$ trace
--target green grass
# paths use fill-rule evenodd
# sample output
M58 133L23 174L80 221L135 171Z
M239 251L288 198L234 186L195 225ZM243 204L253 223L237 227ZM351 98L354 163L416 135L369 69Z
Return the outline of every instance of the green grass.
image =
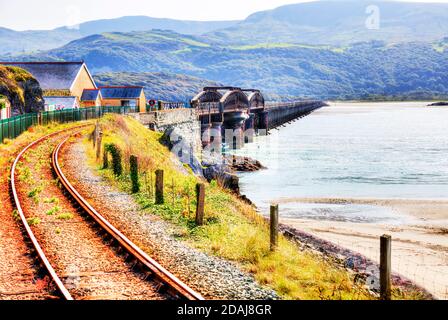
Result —
M41 221L40 218L36 217L32 217L27 219L27 223L31 226L40 224Z
M172 54L177 55L177 54L190 53L192 52L192 49L190 48L185 48L177 50L171 52Z
M30 191L29 191L27 195L28 197L33 199L36 204L39 203L39 196L42 191L43 191L43 187L41 186L36 186Z
M109 115L101 120L104 143L115 143L120 147L123 153L125 176L116 179L110 170L98 170L114 185L127 192L131 191L127 160L131 154L138 155L141 173L145 171L152 174L157 169L163 169L165 177L165 205L155 205L151 187L145 184L144 175L140 176L142 191L134 196L145 214L157 215L176 225L178 229L176 237L207 253L233 261L239 264L243 270L252 273L258 282L275 290L284 299L371 299L372 297L360 284L356 283L346 271L335 266L313 253L300 251L295 244L280 236L278 252L272 253L269 248L269 229L263 218L251 207L220 187L214 182L206 185L205 226L197 227L194 222L194 209L196 204L194 192L196 183L200 181L181 165L177 165L170 152L159 143L160 134L148 130L134 119L113 115ZM98 169L101 163L95 163L95 156L90 143L86 142L91 163Z
M335 47L320 45L307 45L303 44L285 43L261 43L257 44L248 45L230 46L230 49L243 51L247 50L264 49L290 48L298 48L313 49L330 50L336 53L343 53L350 47Z
M61 208L58 206L54 206L54 207L46 212L46 215L50 215L50 216L55 214L61 211Z
M73 214L69 213L61 213L63 214L59 214L56 218L60 220L69 220L73 219L74 215L73 217Z
M433 49L439 53L444 53L447 48L448 50L448 44L446 43L436 43L438 44L433 44Z
M55 197L51 197L53 198L46 198L44 199L44 203L49 204L57 204L55 205L59 204L59 199Z
M247 45L231 46L228 48L235 50L245 50L264 49L285 48L287 48L300 47L296 44L286 43L258 43L260 44Z

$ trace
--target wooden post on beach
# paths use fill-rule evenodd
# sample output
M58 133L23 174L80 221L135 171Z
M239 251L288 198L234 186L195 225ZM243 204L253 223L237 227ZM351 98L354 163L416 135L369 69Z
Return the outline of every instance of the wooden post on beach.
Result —
M199 182L196 186L197 205L196 208L196 217L195 222L196 220L196 225L201 226L203 225L204 216L205 200L205 188L204 184L200 183Z
M380 239L380 296L381 300L391 300L391 245L392 239L390 235L383 235Z
M155 204L163 204L164 202L164 171L162 170L156 170L155 175L156 173L155 190Z
M270 206L270 250L274 252L277 248L278 244L278 220L279 208L278 204L276 204Z

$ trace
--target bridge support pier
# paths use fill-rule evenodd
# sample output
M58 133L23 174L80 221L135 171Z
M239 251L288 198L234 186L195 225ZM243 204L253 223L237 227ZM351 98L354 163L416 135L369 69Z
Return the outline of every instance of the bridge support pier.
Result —
M267 111L263 111L258 114L259 119L258 120L258 126L257 130L260 134L260 130L263 130L265 134L267 134L269 129L269 112Z
M225 141L229 146L231 148L235 150L240 149L244 147L244 129L240 124L239 126L235 126L231 129L225 129Z
M244 126L245 131L244 134L244 142L247 143L252 143L254 140L254 136L255 130L254 132L255 118L255 114L249 114L249 118L247 119L246 120Z
M203 148L207 147L210 143L210 132L211 124L209 123L202 123L201 126L201 136L202 146Z
M212 122L211 126L210 135L210 144L213 150L211 150L212 152L221 153L222 147L222 138L223 140L222 134L222 130L223 122Z

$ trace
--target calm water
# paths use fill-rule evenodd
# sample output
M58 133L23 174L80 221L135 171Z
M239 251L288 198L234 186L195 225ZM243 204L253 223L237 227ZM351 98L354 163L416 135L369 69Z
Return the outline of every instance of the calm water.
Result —
M257 137L256 142L235 153L250 156L259 160L270 169L252 173L244 173L240 175L242 191L264 211L270 203L279 199L287 199L308 197L319 198L327 197L350 198L354 197L373 198L448 198L448 107L424 107L426 103L403 103L347 104L338 103L318 111L309 116L278 130L273 130L269 137ZM376 207L366 206L351 206L349 211L344 205L310 205L289 203L283 211L284 215L325 219L330 215L332 219L349 220L354 216L358 220L387 220L393 216ZM360 217L359 212L368 212Z

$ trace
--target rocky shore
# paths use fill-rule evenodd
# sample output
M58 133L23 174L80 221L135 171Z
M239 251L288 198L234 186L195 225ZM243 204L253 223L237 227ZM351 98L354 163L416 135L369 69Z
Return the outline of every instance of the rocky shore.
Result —
M203 177L209 181L215 180L222 186L230 190L242 198L242 199L251 204L250 200L240 194L239 183L239 179L236 173L239 172L254 172L259 170L266 169L259 161L248 157L244 157L233 155L224 155L219 159L215 158L207 161L203 161Z
M448 106L448 102L437 102L435 103L430 104L427 106Z
M258 171L264 169L268 169L262 165L258 160L247 157L238 156L234 155L225 155L224 160L227 166L231 168L232 171L237 172L253 172Z

